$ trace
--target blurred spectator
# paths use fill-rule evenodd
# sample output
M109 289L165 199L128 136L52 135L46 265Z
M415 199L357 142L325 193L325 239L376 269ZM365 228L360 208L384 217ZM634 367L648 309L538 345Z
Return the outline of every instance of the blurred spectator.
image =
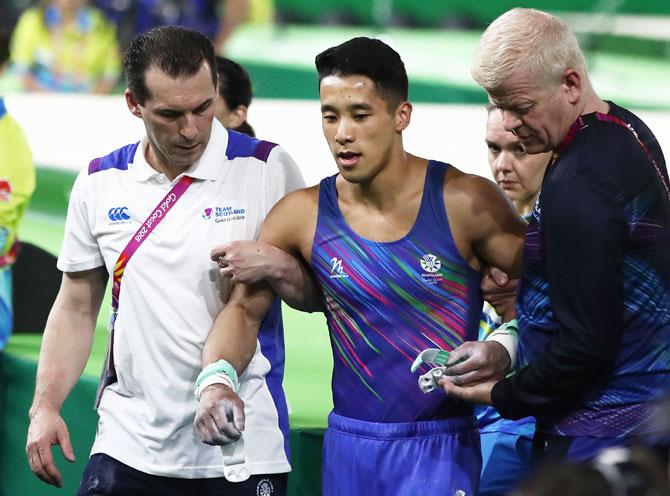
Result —
M650 451L640 446L630 448L616 447L604 449L591 462L576 462L564 461L544 464L532 477L520 484L518 488L512 492L512 496L666 496L670 494L667 477L658 461Z
M121 68L115 27L100 10L88 5L88 0L44 0L39 6L29 9L22 14L15 29L12 41L12 62L26 90L35 91L54 91L108 93L114 88Z
M7 114L3 99L0 96L0 351L4 348L13 326L12 291L12 265L16 259L18 249L17 236L18 225L35 187L35 172L30 151L24 133L15 121ZM3 70L9 57L9 33L0 32L0 74Z
M216 60L218 79L218 98L215 105L215 115L225 128L240 132L255 137L255 132L247 121L247 112L253 95L249 75L241 65L227 58L217 56Z
M124 48L134 35L147 31L152 28L163 25L179 25L196 30L209 37L213 42L217 52L222 52L224 44L238 25L244 22L249 18L250 8L250 0L96 0L96 5L117 23L122 34L121 43Z
M654 450L657 457L665 466L668 477L670 477L670 395L668 395L659 402L658 407L655 411L650 420L651 427L648 435L641 437L638 441L639 443L649 447Z
M249 0L249 9L248 22L257 25L268 25L274 23L275 19L275 4L274 0Z
M670 494L666 472L653 451L649 448L638 445L630 448L620 447L607 448L597 455L590 465L605 477L611 489L611 494L616 495L641 496L666 496Z
M576 462L561 461L563 462L548 463L542 466L527 480L520 484L518 488L510 494L513 496L612 496L611 491L605 477L586 462Z

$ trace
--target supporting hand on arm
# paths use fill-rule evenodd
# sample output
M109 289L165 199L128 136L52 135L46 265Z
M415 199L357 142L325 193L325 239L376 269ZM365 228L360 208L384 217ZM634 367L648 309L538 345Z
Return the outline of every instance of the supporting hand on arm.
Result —
M277 295L284 301L292 307L302 311L321 311L322 307L319 291L312 279L308 268L298 259L286 251L261 241L242 240L228 243L215 247L211 253L211 259L219 264L221 276L230 278L235 283L254 284L264 279Z
M515 312L516 292L518 284L518 279L510 279L506 273L495 267L486 267L482 275L481 288L483 299L489 303L495 310L497 314L501 316L505 322L515 318Z

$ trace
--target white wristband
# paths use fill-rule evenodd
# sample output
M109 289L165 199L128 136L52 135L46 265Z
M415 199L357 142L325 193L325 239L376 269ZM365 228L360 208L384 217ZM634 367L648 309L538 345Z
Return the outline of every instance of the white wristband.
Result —
M502 345L506 350L510 358L510 371L514 370L516 366L518 339L518 334L516 326L516 320L504 324L499 327L488 336L487 336L486 341L495 341Z
M196 387L194 391L194 395L199 402L203 390L207 387L214 384L223 384L229 387L234 391L236 390L233 381L225 373L219 372L221 373L216 373L209 376L200 382Z

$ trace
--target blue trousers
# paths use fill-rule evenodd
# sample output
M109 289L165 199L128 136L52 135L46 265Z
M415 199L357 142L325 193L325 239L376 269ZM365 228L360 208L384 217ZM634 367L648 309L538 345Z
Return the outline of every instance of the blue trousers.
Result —
M501 432L480 432L483 463L479 491L479 496L500 496L509 494L518 482L531 473L532 438Z
M328 420L329 425L324 437L324 444L322 496L350 496L359 495L392 496L420 495L469 496L477 494L481 467L479 434L474 417L402 423L376 423L347 418L331 413Z

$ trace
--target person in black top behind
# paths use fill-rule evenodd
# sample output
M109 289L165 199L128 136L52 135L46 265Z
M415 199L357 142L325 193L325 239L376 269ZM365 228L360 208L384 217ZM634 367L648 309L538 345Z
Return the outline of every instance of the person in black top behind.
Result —
M637 116L622 107L599 98L591 86L576 38L559 18L535 9L512 9L493 22L482 36L472 69L473 78L488 92L490 101L502 111L504 128L515 133L529 153L554 152L526 235L523 272L517 298L517 315L519 322L519 373L502 381L467 386L462 380L442 381L445 392L463 399L493 404L503 417L517 419L531 414L539 420L534 441L534 458L561 457L577 460L590 458L603 447L630 444L640 437L652 435L651 419L659 401L670 389L670 189L664 157L653 133ZM448 373L459 374L458 365Z

